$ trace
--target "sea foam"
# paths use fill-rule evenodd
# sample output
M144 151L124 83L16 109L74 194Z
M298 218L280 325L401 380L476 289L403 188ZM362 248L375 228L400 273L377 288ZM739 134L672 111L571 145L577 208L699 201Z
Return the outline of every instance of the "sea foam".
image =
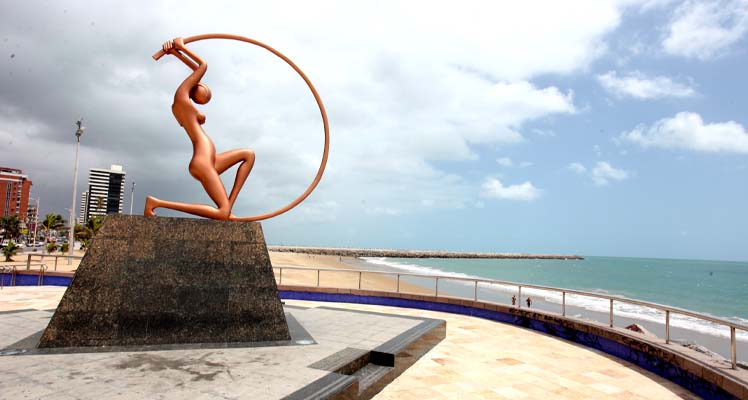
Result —
M485 279L480 277L416 264L399 262L383 257L362 257L362 260L375 265L416 274L462 278ZM728 327L701 319L675 313L671 313L670 318L671 326L707 334L714 336L729 338L731 333ZM619 302L614 302L614 316L619 316L662 324L665 320L665 312L654 308ZM576 294L566 293L566 306L574 306L597 312L608 313L610 305L609 300ZM527 296L541 298L550 303L562 304L562 294L554 291L522 287L523 300ZM486 290L504 294L517 294L517 286L513 285L496 284L494 285L481 285L481 291ZM740 324L748 325L748 320L737 317L716 317ZM741 341L748 341L748 332L736 330L736 338ZM463 281L454 282L468 287L474 284ZM601 294L608 294L604 289L597 289L593 292Z

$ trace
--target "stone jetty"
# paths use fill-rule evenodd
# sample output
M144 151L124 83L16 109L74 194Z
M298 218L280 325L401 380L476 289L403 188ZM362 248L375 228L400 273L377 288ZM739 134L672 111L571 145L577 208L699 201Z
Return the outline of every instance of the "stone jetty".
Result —
M288 246L268 246L268 250L272 252L287 252L320 255L327 255L353 257L378 257L401 258L462 258L485 259L549 259L572 260L583 260L583 257L576 255L534 254L504 253L468 252L435 251L415 250L379 249L337 248L310 247Z

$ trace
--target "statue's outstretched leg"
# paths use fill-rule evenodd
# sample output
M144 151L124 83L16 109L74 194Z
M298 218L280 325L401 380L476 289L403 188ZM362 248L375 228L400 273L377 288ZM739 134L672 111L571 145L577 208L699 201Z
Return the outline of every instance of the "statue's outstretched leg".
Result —
M204 204L174 202L162 200L149 196L146 199L144 214L146 216L155 216L155 208L165 208L183 212L190 214L218 220L226 220L230 217L231 211L231 207L223 185L217 172L212 168L205 169L190 169L194 177L200 181L212 200L216 203L217 207Z
M216 172L220 175L237 163L241 163L238 169L233 187L228 197L230 208L232 210L237 197L252 169L255 161L255 152L249 149L237 149L217 154L215 160L215 166Z

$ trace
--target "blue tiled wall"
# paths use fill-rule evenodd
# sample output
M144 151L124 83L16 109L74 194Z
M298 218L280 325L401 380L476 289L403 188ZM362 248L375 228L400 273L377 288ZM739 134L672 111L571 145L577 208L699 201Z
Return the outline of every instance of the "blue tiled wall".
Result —
M352 295L348 294L305 292L289 291L279 291L281 299L286 299L369 304L410 308L421 309L473 316L495 321L517 325L563 338L606 353L628 361L669 380L681 386L706 399L738 399L719 387L702 379L691 373L682 369L671 363L612 340L559 325L501 312L466 306L397 298Z
M17 274L15 277L15 286L36 286L39 284L38 279L38 275ZM43 285L60 286L68 286L73 279L69 277L51 276L43 276ZM11 284L12 275L7 273L3 274L0 274L0 278L2 281L3 286L10 286Z

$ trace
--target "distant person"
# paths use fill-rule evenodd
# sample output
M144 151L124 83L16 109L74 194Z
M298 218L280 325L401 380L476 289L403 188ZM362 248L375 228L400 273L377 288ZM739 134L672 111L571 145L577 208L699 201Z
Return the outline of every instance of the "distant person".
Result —
M532 301L530 297L527 297L526 302L528 308L530 308L531 307Z
M516 295L513 295L511 299L512 305L512 306L516 306Z

